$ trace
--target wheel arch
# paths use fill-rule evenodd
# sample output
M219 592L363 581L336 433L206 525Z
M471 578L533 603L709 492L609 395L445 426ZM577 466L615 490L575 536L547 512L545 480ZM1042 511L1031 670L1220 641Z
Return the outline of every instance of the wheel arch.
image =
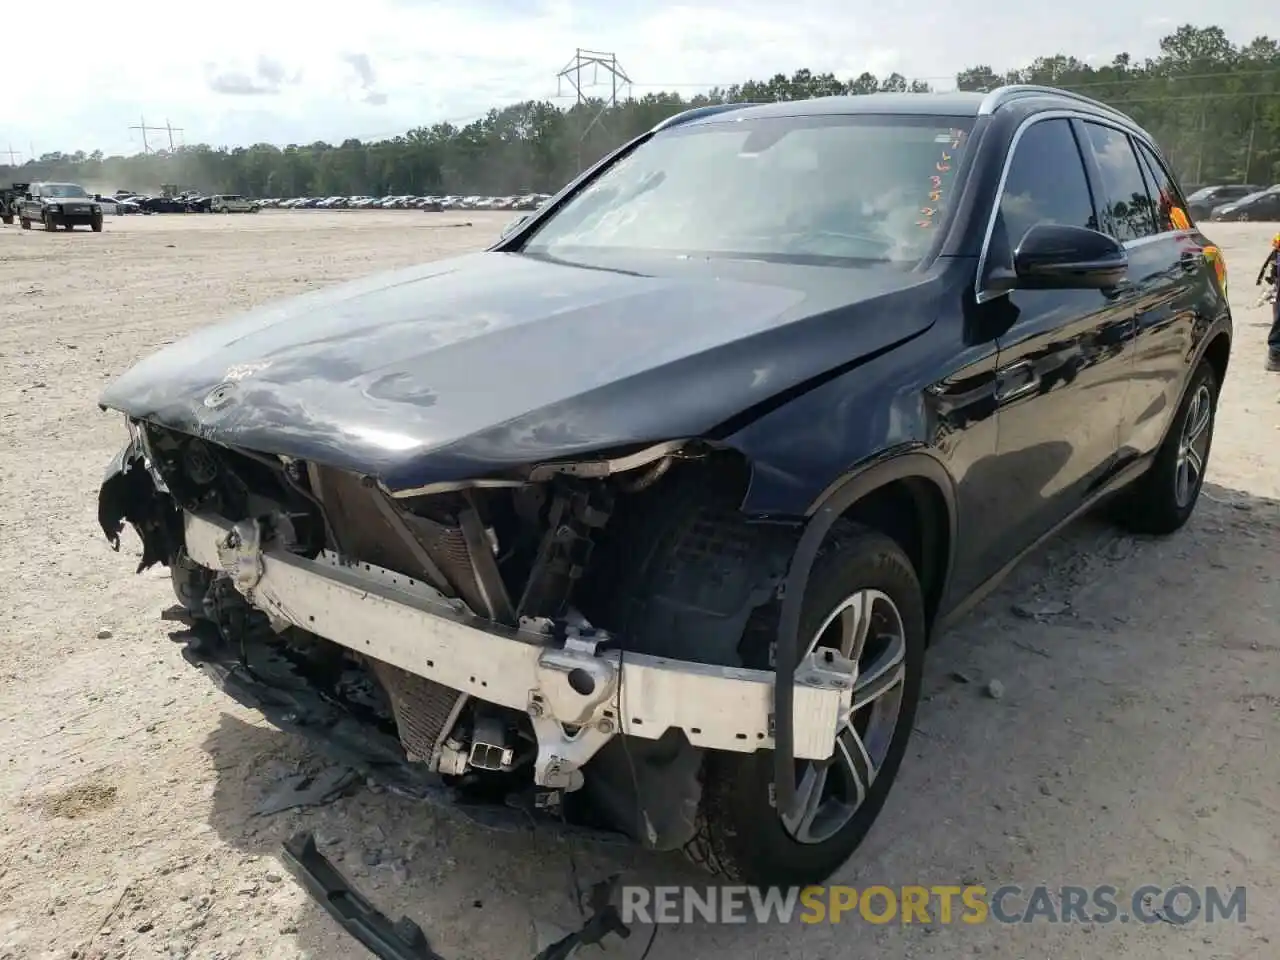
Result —
M1209 338L1200 357L1210 363L1216 375L1219 388L1224 384L1229 364L1231 348L1231 336L1227 329L1221 328Z
M935 457L917 449L890 451L853 469L831 484L806 512L807 519L784 582L776 648L774 776L777 808L784 812L794 805L797 792L794 769L794 739L792 727L794 704L794 671L799 654L798 631L805 586L819 549L834 525L839 519L856 519L894 537L907 535L915 544L901 544L910 557L913 547L927 573L916 567L926 588L927 622L931 627L953 566L957 526L955 485L949 473ZM911 529L903 525L904 516L911 518Z

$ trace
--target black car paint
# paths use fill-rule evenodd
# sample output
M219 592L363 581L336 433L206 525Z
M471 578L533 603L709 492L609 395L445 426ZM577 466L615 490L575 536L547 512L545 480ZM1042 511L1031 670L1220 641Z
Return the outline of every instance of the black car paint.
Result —
M106 391L103 405L230 444L289 454L375 474L392 489L481 475L536 460L572 458L618 446L701 435L743 452L753 469L742 511L760 519L809 520L789 574L778 642L778 804L788 802L790 666L800 599L816 544L854 498L896 478L920 479L942 503L946 564L937 593L936 620L956 615L1045 537L1146 467L1167 432L1191 374L1210 343L1225 370L1231 316L1202 253L1210 243L1195 227L1128 244L1130 282L1117 290L1014 291L979 302L977 276L1010 147L1021 125L1047 113L1098 118L1151 142L1126 119L1062 95L1022 95L989 115L977 115L957 178L960 188L927 259L909 274L735 263L635 264L613 271L539 262L518 253L521 243L601 168L645 141L642 136L604 160L487 252L428 265L273 306L183 341L140 365ZM974 119L977 98L889 96L742 107L760 116L828 110L930 111ZM354 435L361 425L399 431L412 454ZM1088 139L1079 138L1098 213L1108 204ZM220 411L203 405L204 395L226 380L233 399ZM269 363L237 379L236 364ZM435 335L440 356L424 352L423 338ZM490 370L499 372L488 385L466 381ZM459 401L471 387L474 411ZM687 122L728 122L711 114Z
M101 401L109 407L220 443L297 457L374 475L395 492L434 482L469 479L535 462L713 432L717 425L806 382L831 374L834 348L846 365L918 335L933 320L913 303L925 279L910 273L710 262L658 265L640 272L593 269L502 253L481 253L379 276L256 310L235 321L202 331L144 360L108 388ZM205 398L224 382L223 402L207 406ZM885 312L902 318L892 325L880 321Z
M981 305L974 303L974 274L1006 155L1023 121L1059 104L1051 98L1019 101L976 121L957 181L964 186L940 229L933 260L910 272L718 261L632 262L607 270L541 260L511 252L598 170L643 142L642 136L601 161L490 250L365 279L267 306L171 345L132 368L103 393L102 405L218 442L317 461L374 475L393 491L663 440L703 435L744 453L754 468L743 511L763 519L809 517L842 480L891 454L913 451L937 460L949 487L938 492L954 511L957 545L945 606L957 602L1163 438L1191 363L1210 333L1229 329L1229 313L1202 269L1187 269L1179 258L1209 244L1195 229L1128 245L1133 281L1119 297L1091 291L1017 291ZM884 111L977 111L971 98L882 97ZM838 108L818 102L739 107L766 116ZM716 110L686 122L714 124L736 114ZM223 383L228 400L211 406L204 399ZM1030 373L1035 390L1019 391L1018 377ZM1116 432L1098 436L1096 422L1115 424ZM1217 302L1214 316L1197 306Z

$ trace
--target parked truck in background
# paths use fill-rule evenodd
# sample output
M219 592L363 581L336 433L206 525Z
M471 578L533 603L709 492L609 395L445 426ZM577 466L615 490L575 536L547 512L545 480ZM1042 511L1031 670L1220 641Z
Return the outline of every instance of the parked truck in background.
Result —
M18 204L29 188L29 183L14 183L9 187L0 189L0 222L10 226L18 215Z

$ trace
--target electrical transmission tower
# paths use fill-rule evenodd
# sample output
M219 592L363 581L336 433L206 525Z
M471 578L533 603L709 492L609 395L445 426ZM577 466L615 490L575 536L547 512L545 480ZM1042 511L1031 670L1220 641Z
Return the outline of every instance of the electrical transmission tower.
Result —
M605 82L610 91L606 100L582 131L578 146L578 169L580 173L583 168L582 146L591 130L598 125L603 126L602 120L607 111L618 106L620 89L625 88L623 99L629 98L632 81L620 64L615 54L578 48L573 58L557 75L557 96L561 95L562 83L566 82L574 89L576 96L575 106L582 107L589 105L591 99L585 91L600 85L600 72L604 71L607 75ZM590 82L584 84L584 77L590 73Z
M150 149L147 135L149 131L154 132L167 132L168 136L169 151L173 152L175 148L173 136L175 132L182 132L183 128L173 127L167 119L164 126L150 126L146 124L145 118L141 116L139 125L130 126L129 130L139 130L142 135L144 153L149 153Z

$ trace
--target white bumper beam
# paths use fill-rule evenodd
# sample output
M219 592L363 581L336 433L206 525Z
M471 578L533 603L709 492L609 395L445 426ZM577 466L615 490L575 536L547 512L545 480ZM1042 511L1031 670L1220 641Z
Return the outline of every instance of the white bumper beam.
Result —
M574 789L582 783L578 769L616 733L655 740L672 727L680 728L691 743L702 748L744 753L772 748L773 672L706 665L614 650L596 651L594 643L571 638L561 647L535 626L512 630L474 616L464 605L446 598L426 584L372 565L344 561L329 551L310 561L271 543L261 524L186 514L185 544L190 558L203 567L228 573L249 601L272 618L299 627L342 646L491 703L529 713L540 745L534 778L544 786ZM822 761L833 754L835 738L850 709L855 665L827 652L806 658L797 670L794 712L795 757Z

